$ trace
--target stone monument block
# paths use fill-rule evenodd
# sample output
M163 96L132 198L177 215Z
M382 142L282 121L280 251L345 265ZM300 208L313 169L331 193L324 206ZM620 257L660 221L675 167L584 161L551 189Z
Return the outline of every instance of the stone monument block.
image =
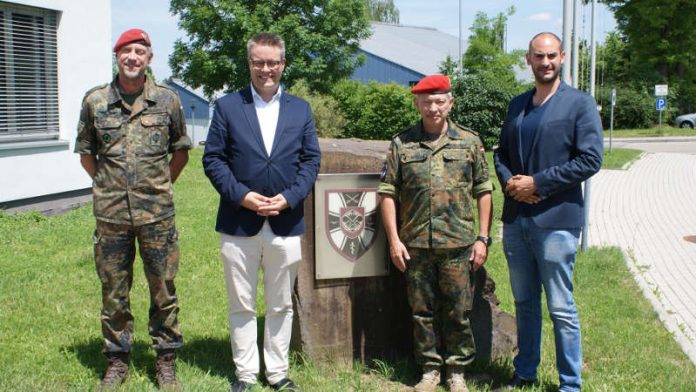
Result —
M325 233L314 233L314 220L324 218L315 216L315 194L310 194L304 203L306 228L302 243L303 260L300 265L294 294L295 306L295 324L293 330L293 348L304 353L317 362L328 358L349 363L354 359L367 360L374 358L392 358L412 355L412 325L407 297L404 274L391 267L388 276L329 279L317 279L315 273L315 244L318 236ZM478 357L497 357L511 355L516 345L516 329L514 317L500 310L495 293L495 285L482 268L476 276L476 287L472 317L472 322ZM384 142L369 143L350 140L321 140L322 152L321 173L377 173L381 171L388 144Z

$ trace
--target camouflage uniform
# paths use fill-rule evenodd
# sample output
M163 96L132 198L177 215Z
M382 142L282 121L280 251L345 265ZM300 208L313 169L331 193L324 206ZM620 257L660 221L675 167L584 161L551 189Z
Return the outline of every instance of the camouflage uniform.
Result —
M178 269L179 255L168 153L192 147L186 132L182 108L177 93L148 79L141 94L131 106L123 100L114 79L112 83L94 88L87 93L83 101L75 149L75 153L97 155L97 164L93 184L94 214L96 218L96 230L93 238L97 273L102 283L102 303L101 320L106 352L130 352L132 343L133 318L130 308L129 294L132 283L136 237L150 290L149 332L156 350L173 349L180 347L183 341L180 331L177 316L179 310L174 281Z
M480 194L493 190L482 143L476 134L450 122L448 130L437 140L430 142L420 123L400 133L392 140L387 158L385 171L378 189L379 193L393 196L398 206L399 237L408 250L411 260L407 262L406 274L409 300L412 309L416 359L423 365L465 365L473 361L475 350L469 319L473 298L473 275L469 259L476 236L474 212L474 201Z

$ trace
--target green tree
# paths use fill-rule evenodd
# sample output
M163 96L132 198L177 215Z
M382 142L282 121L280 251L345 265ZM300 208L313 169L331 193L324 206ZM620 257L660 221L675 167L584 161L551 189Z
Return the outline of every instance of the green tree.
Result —
M643 0L639 1L619 0L604 0L616 16L618 28L625 40L624 58L626 59L627 79L648 86L660 83L667 83L677 88L681 94L677 103L682 109L691 111L696 109L696 36L693 32L693 15L696 15L696 2L692 0Z
M444 75L455 75L458 71L458 61L453 59L448 54L445 60L439 64L438 68L440 73Z
M343 80L335 86L332 94L338 103L339 110L348 121L342 136L373 140L387 140L400 131L418 121L419 115L413 104L413 96L407 87L391 82L387 84L377 83L372 81L365 85L358 80Z
M607 35L603 45L600 46L597 52L599 59L597 66L601 73L599 78L603 80L605 85L609 85L621 83L626 83L631 81L629 74L629 57L627 51L625 39L617 32L612 32Z
M171 0L170 9L171 13L179 16L179 27L187 32L187 38L176 40L169 63L175 76L194 88L202 86L206 94L210 96L217 90L234 90L249 84L246 48L246 41L258 32L269 31L280 35L285 39L287 64L282 81L288 86L301 79L307 80L312 91L328 92L335 82L350 75L363 58L358 56L359 42L369 36L369 24L365 16L365 0L230 0Z
M298 80L288 92L307 101L311 108L318 136L325 138L337 138L342 136L343 130L347 123L346 118L339 112L338 103L333 97L329 95L311 92L307 83L303 80Z
M506 12L490 18L484 12L478 12L470 30L472 34L469 37L468 47L462 61L462 66L466 74L478 74L484 72L494 74L500 79L506 81L515 81L515 73L513 67L523 65L522 58L525 50L515 50L507 54L504 49L505 30L508 17L514 14L515 8L511 6Z
M454 121L479 133L482 141L488 150L497 143L499 134L507 109L509 101L528 87L516 80L514 66L523 66L522 59L525 51L520 49L507 54L504 49L505 29L508 17L514 14L514 7L510 7L506 12L490 18L483 12L478 12L472 26L467 49L462 60L463 75L454 74L452 80L452 92L456 99L450 115ZM458 64L448 58L440 66L442 71L449 70Z
M525 90L526 86L508 83L501 83L497 76L490 73L485 72L478 74L466 74L454 80L452 86L452 92L455 97L455 101L450 116L456 122L479 133L481 139L487 149L491 149L498 141L500 130L506 114L508 104L511 99Z
M375 21L399 24L399 11L394 4L393 0L364 0L366 4L366 15L369 21Z

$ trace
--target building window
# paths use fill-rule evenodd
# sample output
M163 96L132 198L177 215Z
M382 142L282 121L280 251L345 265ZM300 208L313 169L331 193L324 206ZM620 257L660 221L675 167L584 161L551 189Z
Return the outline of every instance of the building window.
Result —
M0 1L0 143L53 139L57 139L59 134L57 55L57 42L56 37L57 13L53 11L7 3Z

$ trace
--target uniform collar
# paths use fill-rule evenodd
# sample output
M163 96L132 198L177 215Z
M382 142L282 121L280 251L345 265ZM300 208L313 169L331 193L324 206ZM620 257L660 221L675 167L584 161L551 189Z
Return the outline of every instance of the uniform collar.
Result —
M112 105L122 100L122 97L119 89L118 88L118 73L110 84L108 95L108 104ZM157 101L153 97L152 91L155 84L151 79L146 76L145 82L142 94L143 100L155 103Z
M447 119L448 127L446 131L444 136L450 139L463 139L459 131L459 126L455 123L449 118ZM422 119L418 124L418 130L420 134L420 140L426 141L427 137L427 133L424 129Z

